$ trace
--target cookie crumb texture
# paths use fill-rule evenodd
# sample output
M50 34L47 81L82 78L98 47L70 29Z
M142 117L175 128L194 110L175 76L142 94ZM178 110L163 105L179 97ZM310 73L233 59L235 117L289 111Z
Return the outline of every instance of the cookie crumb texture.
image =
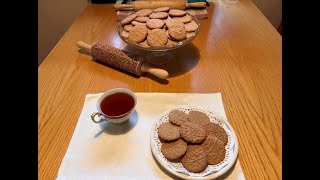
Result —
M228 143L228 136L225 130L219 125L215 123L212 123L208 124L204 127L206 132L207 136L212 135L216 137L222 142L223 142L224 145L227 145Z
M147 37L147 41L150 46L162 46L166 44L168 39L165 31L161 29L155 29L151 30Z
M210 119L209 118L205 113L198 111L190 111L188 115L190 121L201 125L204 127L207 126L205 125L210 123Z
M187 143L181 139L179 139L172 142L166 142L162 143L161 150L161 151L165 158L167 158L169 160L175 160L181 157L186 153L187 149Z
M199 27L197 23L193 21L191 16L182 10L174 9L170 9L170 7L161 7L153 10L149 9L143 9L136 12L123 19L120 23L128 33L119 33L122 37L131 41L144 48L157 47L173 47L179 45L179 42L182 42L191 38L194 38ZM147 33L143 30L135 31L131 33L135 26L147 26ZM152 30L155 29L161 29L168 35L164 36L162 31L155 31L160 34L156 41L154 38L155 34Z
M207 166L207 159L205 150L199 145L190 145L187 147L187 151L186 154L182 157L181 162L182 164L188 171L197 173L203 171Z
M175 140L179 138L180 138L179 127L174 125L169 122L165 123L164 123L159 126L158 130L158 134L161 139L169 141Z
M146 26L142 25L138 25L140 26L134 26L130 32L129 31L128 39L134 42L139 43L143 41L144 41L147 36L147 30L148 30Z
M206 137L206 133L204 127L198 124L190 122L184 122L180 127L180 136L186 141L190 143L200 143L204 141Z
M211 135L206 138L206 139L202 144L202 146L206 153L207 159L208 164L213 165L214 165L218 164L224 160L226 152L225 147L222 141L221 141L215 136Z
M187 114L182 111L176 110L174 110L170 112L168 116L169 117L169 121L174 124L176 125L180 125L179 126L183 124L185 122L189 121L188 116L188 114ZM174 42L170 40L170 44L172 42Z

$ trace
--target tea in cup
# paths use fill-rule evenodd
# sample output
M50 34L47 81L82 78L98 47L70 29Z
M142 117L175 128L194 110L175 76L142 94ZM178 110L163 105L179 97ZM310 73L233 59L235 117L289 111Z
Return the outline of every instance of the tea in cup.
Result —
M96 105L97 107L98 112L93 113L91 116L92 121L95 123L99 123L105 121L115 123L123 123L128 121L131 116L134 112L137 101L134 93L128 89L122 88L116 88L108 91L102 94L99 98ZM96 116L97 116L101 119L100 120L96 120Z

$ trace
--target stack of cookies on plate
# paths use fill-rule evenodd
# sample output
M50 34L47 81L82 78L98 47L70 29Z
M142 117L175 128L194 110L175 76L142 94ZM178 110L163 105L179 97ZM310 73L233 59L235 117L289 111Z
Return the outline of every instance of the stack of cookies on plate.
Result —
M124 31L121 32L121 36L133 42L137 43L141 46L147 48L151 46L155 47L166 46L168 47L177 45L177 43L183 41L196 35L195 31L199 28L198 24L194 21L190 15L186 13L186 11L174 9L170 9L169 7L163 7L152 10L146 9L140 10L130 15L124 19L120 22L123 27Z
M225 130L218 124L210 122L209 117L205 113L198 111L190 111L187 115L184 111L174 110L169 113L169 122L161 124L158 128L158 134L160 139L162 140L161 151L164 157L171 161L181 160L182 166L188 170L188 171L197 173L205 170L208 165L214 165L218 164L224 160L226 152L225 146L228 144L228 136Z

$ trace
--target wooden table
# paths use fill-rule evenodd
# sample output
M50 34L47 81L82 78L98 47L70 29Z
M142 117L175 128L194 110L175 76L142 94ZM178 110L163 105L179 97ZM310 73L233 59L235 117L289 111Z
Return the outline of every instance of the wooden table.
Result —
M129 88L136 92L161 92L208 93L221 92L228 120L235 129L239 142L239 159L247 179L282 179L282 173L282 37L250 0L242 0L234 4L212 4L208 9L209 19L200 21L201 29L198 35L191 44L175 51L176 59L166 66L171 75L168 81L160 81L150 76L144 76L139 78L131 76L92 61L90 56L79 52L76 45L77 41L82 40L88 43L102 42L112 46L134 52L133 48L128 48L118 35L116 28L116 14L111 5L89 5L75 21L56 46L40 66L38 70L39 77L38 82L39 86L38 105L39 114L38 129L38 171L39 179L54 179L68 146L82 108L86 93L100 93L112 88L119 87Z

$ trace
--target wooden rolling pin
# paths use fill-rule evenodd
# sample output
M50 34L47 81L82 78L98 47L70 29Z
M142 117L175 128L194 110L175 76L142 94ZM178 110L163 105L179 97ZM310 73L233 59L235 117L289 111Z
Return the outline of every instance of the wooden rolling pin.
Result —
M169 74L166 70L156 68L152 67L147 63L144 62L142 58L134 54L124 51L121 50L114 47L99 43L94 43L92 46L81 41L77 42L78 47L86 50L90 52L92 57L99 61L100 61L123 70L130 73L140 76L144 73L149 73L161 79L167 79Z
M116 11L121 10L133 10L137 11L143 9L153 9L161 7L169 7L173 9L177 9L184 10L190 8L204 8L206 7L206 3L204 2L188 3L184 0L174 1L167 1L163 0L165 1L135 1L134 3L128 4L115 4L114 6Z

